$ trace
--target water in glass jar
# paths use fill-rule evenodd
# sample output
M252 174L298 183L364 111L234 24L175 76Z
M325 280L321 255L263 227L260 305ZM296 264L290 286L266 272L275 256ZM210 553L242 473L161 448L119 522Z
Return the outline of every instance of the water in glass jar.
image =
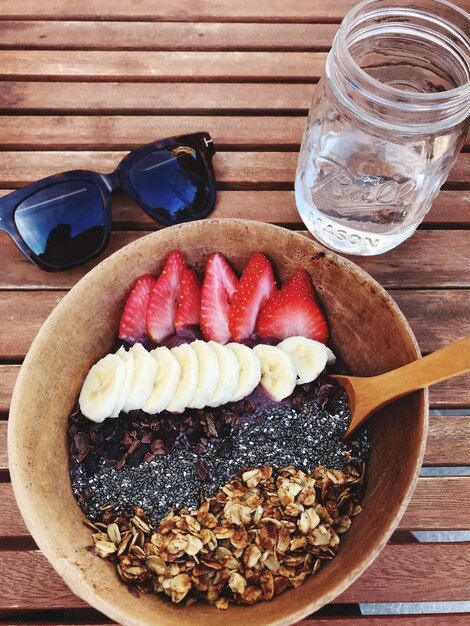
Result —
M329 247L347 253L367 255L379 254L391 249L409 237L421 222L446 178L462 142L468 122L468 99L459 123L451 124L455 106L451 98L439 110L433 102L420 99L423 94L443 94L469 82L469 58L431 16L405 9L396 20L396 5L388 18L382 2L377 2L378 14L370 11L347 31L343 51L336 40L327 62L326 74L317 88L304 134L296 179L296 201L300 215L311 232ZM355 81L354 61L367 75L363 85ZM384 92L389 86L398 91ZM416 132L421 123L424 130Z

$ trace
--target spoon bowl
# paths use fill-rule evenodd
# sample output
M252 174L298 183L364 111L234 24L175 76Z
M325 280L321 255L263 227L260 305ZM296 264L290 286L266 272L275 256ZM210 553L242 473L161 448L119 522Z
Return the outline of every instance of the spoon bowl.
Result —
M348 396L351 419L343 440L345 441L376 411L396 399L439 382L465 373L470 371L470 335L421 359L420 359L396 369L377 376L369 377L358 377L342 375L331 376L342 385Z

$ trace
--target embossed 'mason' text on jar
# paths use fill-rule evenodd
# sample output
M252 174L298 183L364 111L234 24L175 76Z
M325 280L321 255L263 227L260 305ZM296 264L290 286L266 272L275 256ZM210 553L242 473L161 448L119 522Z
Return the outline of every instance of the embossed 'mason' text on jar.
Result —
M409 237L423 219L449 172L464 141L470 120L470 15L451 4L437 0L366 0L352 9L343 21L328 57L324 75L315 91L303 138L295 183L297 207L304 222L312 233L326 245L336 250L352 254L370 255L382 253L396 246Z

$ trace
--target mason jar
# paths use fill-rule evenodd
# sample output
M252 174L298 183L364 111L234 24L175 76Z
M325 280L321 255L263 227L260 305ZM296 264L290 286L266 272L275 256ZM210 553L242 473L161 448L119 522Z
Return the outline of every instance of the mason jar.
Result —
M401 243L413 233L426 214L455 161L465 139L470 117L470 16L462 10L441 0L367 0L353 8L343 20L327 59L324 75L315 91L303 137L295 183L296 203L303 221L315 237L332 249L349 254L372 255L383 253Z

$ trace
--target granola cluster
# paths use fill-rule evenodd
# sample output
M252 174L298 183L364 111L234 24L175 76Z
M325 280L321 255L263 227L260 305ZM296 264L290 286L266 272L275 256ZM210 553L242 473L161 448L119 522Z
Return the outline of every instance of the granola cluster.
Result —
M126 583L135 585L140 592L165 593L175 603L191 604L199 597L221 609L228 608L229 603L253 604L263 600L270 600L287 589L299 587L308 575L317 572L323 560L330 560L336 555L340 541L339 536L350 528L352 518L361 511L359 501L364 481L365 465L356 466L349 465L342 471L317 467L310 476L292 467L286 467L274 475L271 467L249 468L238 478L225 485L214 498L204 500L197 510L171 511L156 528L152 527L141 508L136 507L133 513L120 517L109 507L103 512L102 521L95 524L86 522L93 530L94 549L99 556L115 561L120 576Z

